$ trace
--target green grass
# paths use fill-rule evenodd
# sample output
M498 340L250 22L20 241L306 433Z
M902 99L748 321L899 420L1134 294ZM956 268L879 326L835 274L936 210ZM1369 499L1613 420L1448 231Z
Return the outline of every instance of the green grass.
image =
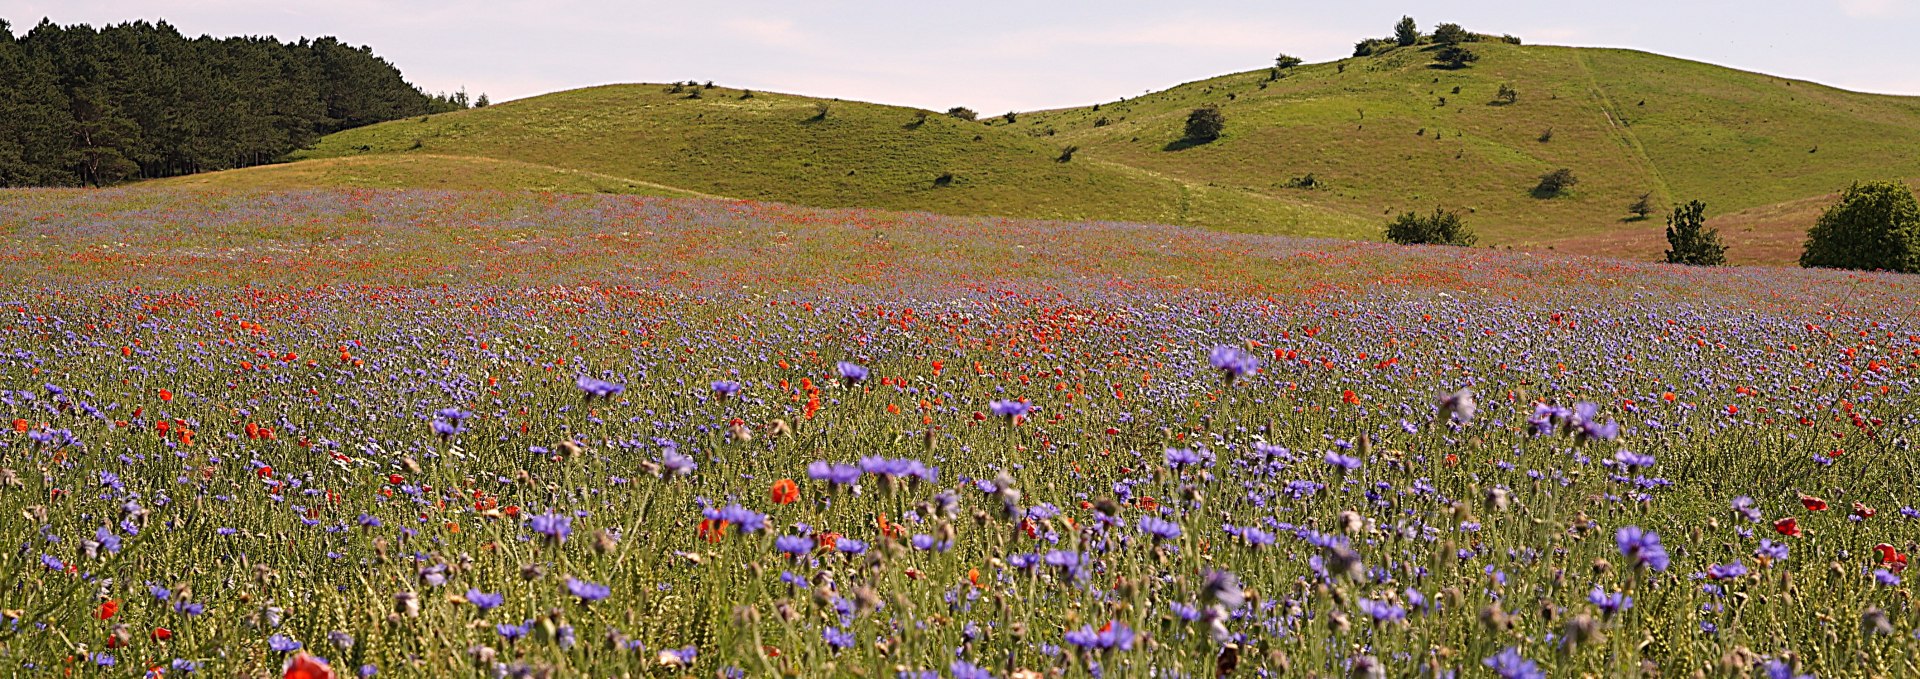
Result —
M391 122L334 134L294 156L296 160L384 157L487 158L527 165L373 171L361 165L309 173L299 162L236 179L215 175L173 181L184 185L409 186L643 193L669 187L711 195L829 207L857 207L1051 219L1146 221L1240 231L1372 239L1395 212L1446 207L1464 212L1484 244L1540 248L1640 238L1659 221L1627 222L1626 205L1650 192L1658 208L1700 198L1716 216L1825 195L1857 179L1913 177L1920 168L1920 98L1863 94L1629 50L1475 44L1481 60L1466 70L1435 70L1428 52L1412 49L1291 69L1275 82L1264 69L1197 81L1124 101L971 122L907 108L716 88L696 99L662 85L615 85L561 92L474 110ZM1220 105L1229 120L1222 138L1200 146L1177 144L1186 113L1199 105ZM1776 253L1797 250L1798 235L1790 228L1772 240L1736 246L1735 260L1785 263ZM1569 193L1547 200L1530 194L1541 173L1570 168L1581 181ZM1519 90L1517 103L1493 104L1501 83ZM1322 186L1296 189L1292 180L1312 174ZM1056 161L1068 145L1081 147L1071 162Z
M148 182L153 186L245 191L280 191L320 186L363 189L430 188L449 190L520 190L579 194L597 193L672 197L718 197L669 186L591 172L489 158L418 154L342 157L262 166L233 171L184 176Z
M915 109L764 93L741 99L741 90L714 89L695 100L657 85L620 85L570 91L458 113L391 122L330 136L295 158L335 158L374 154L430 154L499 158L645 180L715 195L818 206L924 210L943 213L1062 219L1104 219L1198 225L1232 230L1357 237L1371 228L1361 219L1307 205L1290 197L1258 195L1085 159L1058 163L1059 146L1021 134L933 113L923 120ZM935 180L951 174L945 186Z

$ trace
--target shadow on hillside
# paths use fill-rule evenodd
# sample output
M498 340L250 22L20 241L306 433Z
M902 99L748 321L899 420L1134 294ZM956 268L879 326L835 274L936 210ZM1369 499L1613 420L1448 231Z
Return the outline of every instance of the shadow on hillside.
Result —
M1176 152L1204 145L1216 141L1218 137L1202 139L1197 139L1184 137L1171 142L1163 146L1163 151Z

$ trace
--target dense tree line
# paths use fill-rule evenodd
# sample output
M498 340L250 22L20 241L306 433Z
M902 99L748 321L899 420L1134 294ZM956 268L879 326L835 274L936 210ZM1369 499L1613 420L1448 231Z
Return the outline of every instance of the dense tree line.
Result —
M162 177L268 163L328 133L392 119L465 108L465 95L429 96L404 80L398 70L366 47L352 47L330 37L285 44L271 37L188 38L166 23L133 22L96 29L85 25L61 26L45 21L17 38L6 21L0 19L0 186L106 185L132 179Z

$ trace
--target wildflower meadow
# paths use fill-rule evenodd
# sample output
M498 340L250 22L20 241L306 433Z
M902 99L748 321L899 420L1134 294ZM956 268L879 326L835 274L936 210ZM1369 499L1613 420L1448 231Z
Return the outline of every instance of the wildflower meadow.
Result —
M0 193L0 574L0 674L30 676L1215 677L1908 676L1920 670L1920 618L1904 568L1920 541L1920 279L1887 274L1765 269L1712 270L1488 249L1406 248L1112 223L1027 222L686 199L342 190L222 195L125 190Z

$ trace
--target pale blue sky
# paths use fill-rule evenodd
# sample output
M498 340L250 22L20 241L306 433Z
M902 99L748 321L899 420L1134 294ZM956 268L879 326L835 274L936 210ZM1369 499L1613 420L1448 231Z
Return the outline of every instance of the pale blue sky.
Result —
M1359 38L1386 34L1402 14L1412 14L1426 30L1446 20L1483 33L1514 33L1530 43L1630 47L1859 90L1920 95L1920 59L1910 45L1920 21L1920 0L1683 1L1675 0L1421 2L1360 0L1304 2L1204 0L882 0L861 2L828 0L321 0L0 0L0 15L22 32L45 16L64 24L164 18L191 35L271 34L283 38L332 34L354 44L368 44L428 91L487 92L497 101L593 84L696 79L734 86L945 109L960 104L988 113L1094 103L1227 72L1263 67L1281 50L1316 62L1345 57Z

